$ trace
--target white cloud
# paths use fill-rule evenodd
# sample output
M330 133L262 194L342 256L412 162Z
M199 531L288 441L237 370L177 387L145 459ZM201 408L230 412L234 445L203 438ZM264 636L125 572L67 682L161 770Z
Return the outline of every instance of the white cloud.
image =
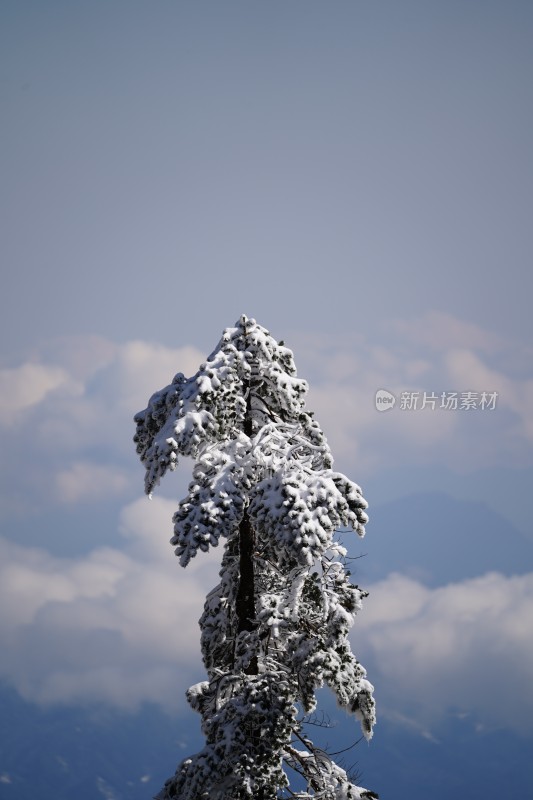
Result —
M367 343L362 336L350 342L301 336L294 353L302 375L311 378L309 404L326 432L338 467L358 478L362 468L366 475L382 468L437 464L464 471L520 459L522 464L531 459L530 443L533 436L533 380L526 374L519 378L505 372L505 358L497 369L491 360L493 352L506 353L504 342L491 340L486 331L444 314L433 313L413 322L397 322L394 341ZM43 363L34 355L34 360L1 373L6 389L0 416L6 421L4 497L3 508L22 508L29 491L44 505L54 502L73 504L120 494L128 482L140 477L132 442L134 413L144 407L153 392L170 382L178 369L191 376L206 356L191 345L173 349L140 340L117 345L97 337L80 337L43 346ZM497 411L469 415L463 411L400 410L400 392L438 392L442 390L499 391ZM397 404L393 410L382 414L375 409L375 392L382 387L396 394Z
M164 499L142 499L125 508L121 526L126 542L124 553L114 548L98 548L80 558L55 558L45 551L0 540L0 632L4 641L0 663L0 676L9 682L26 698L42 703L102 701L125 707L134 707L146 699L173 707L182 703L186 677L193 666L199 680L204 674L199 654L199 619L206 593L216 583L220 553L216 551L194 560L185 571L173 556L169 541L174 504Z
M0 422L11 425L25 411L39 405L48 395L60 389L66 390L72 395L77 396L82 389L61 366L29 362L12 369L0 369Z
M446 357L446 363L451 379L473 391L482 392L498 392L497 404L498 408L509 410L515 414L520 426L520 433L533 442L533 379L521 379L508 376L484 363L478 355L472 351L467 349L451 350Z
M0 633L5 641L0 654L0 674L29 698L43 702L104 700L128 706L147 698L167 705L170 697L180 703L188 672L200 673L198 620L206 592L217 582L218 552L197 559L183 572L168 545L174 504L157 497L151 504L143 498L123 509L120 524L124 547L100 547L79 558L55 558L45 551L0 540ZM368 345L361 337L352 345L309 340L300 373L312 380L309 403L326 432L339 467L359 481L359 471L412 463L448 465L456 469L499 463L503 453L519 453L532 429L533 388L528 376L517 378L490 361L500 342L482 348L483 334L441 315L429 339L433 355L412 335L398 333L395 342ZM46 349L46 363L30 362L0 373L7 393L0 410L6 423L3 473L4 509L17 498L21 509L50 501L75 507L121 495L132 479L142 491L142 478L133 447L133 414L145 406L150 394L170 382L177 369L192 375L205 356L193 347L172 349L140 341L119 345L88 337ZM357 627L387 686L398 687L398 696L415 698L423 713L438 716L446 704L473 709L487 724L494 721L486 710L502 671L519 687L524 702L520 706L514 693L498 713L507 726L525 718L522 708L531 708L531 695L522 673L532 657L525 631L531 608L528 581L494 576L434 591L406 578L392 577L374 589ZM376 411L373 400L377 389L431 391L437 388L500 391L498 410L489 416L434 412ZM393 713L406 716L405 708L395 708L392 693L385 703Z
M94 370L86 375L82 393L74 400L65 398L60 402L46 404L42 411L42 418L36 427L45 445L73 450L87 445L106 444L120 451L125 447L131 452L131 438L134 432L133 415L144 408L153 392L170 383L177 371L194 375L202 359L202 353L189 346L173 349L145 342L129 342L115 347L112 357L98 363Z
M498 573L490 573L480 577L432 590L404 576L394 574L370 588L370 596L356 623L357 652L364 651L379 679L382 711L392 716L423 720L428 724L441 722L450 713L467 713L482 726L520 730L531 730L533 715L533 688L531 681L533 666L533 640L531 636L531 620L533 616L533 573L508 578Z
M435 351L445 352L451 349L463 347L467 344L471 348L487 353L495 353L505 348L506 344L502 337L471 322L458 319L449 314L439 311L431 310L414 319L399 319L392 321L391 326L401 339L409 342L418 347L422 346Z
M409 463L425 463L429 460L449 460L447 451L454 440L460 423L460 415L439 413L428 408L416 411L400 410L401 391L419 392L421 402L425 389L428 393L436 386L435 369L414 355L408 358L399 354L392 348L368 346L359 343L359 351L353 354L347 351L338 354L336 360L338 371L337 377L329 375L324 381L319 372L311 385L308 403L324 429L335 458L346 471L357 470L362 464L367 474L380 468ZM377 389L386 389L396 396L396 406L391 411L381 412L376 409L375 398ZM324 353L323 359L327 364L327 357Z
M352 341L301 337L296 358L302 376L310 378L309 407L314 410L327 435L340 467L349 472L362 466L367 474L383 468L403 467L410 464L441 465L462 472L499 464L530 463L532 454L530 443L533 435L533 381L527 347L508 342L473 324L439 312L431 312L416 320L396 320L390 323L395 336L382 343L369 343L359 336ZM498 392L496 412L440 409L442 392L466 392L479 392ZM386 389L396 396L396 407L386 412L376 411L374 399L377 389ZM401 409L402 394L418 393L417 410ZM435 408L421 409L425 393L436 397Z
M69 504L75 504L122 493L128 485L128 476L115 468L86 462L76 462L67 469L59 471L55 477L57 497L60 501Z
M106 391L114 393L123 409L132 414L144 408L152 393L171 382L176 372L180 371L187 376L194 375L206 356L193 346L185 346L178 348L168 348L158 344L136 341L132 341L121 346L114 362L107 368L106 381Z
M173 349L144 342L132 342L116 345L96 337L79 337L71 342L62 341L44 346L47 363L30 362L0 373L0 386L4 390L0 405L0 420L6 424L3 447L2 508L23 510L31 494L33 508L56 502L72 505L119 495L130 482L140 478L132 439L135 431L132 415L144 407L153 392L169 383L177 370L193 375L202 361L202 353L189 346Z
M26 698L41 703L107 703L130 709L147 700L175 709L183 704L183 693L188 684L204 677L199 651L199 620L206 592L216 584L220 552L201 555L182 571L169 544L174 503L165 499L142 499L125 507L120 520L125 550L102 546L78 558L57 558L43 551L0 540L0 634L4 643L0 657L0 675ZM379 712L393 719L412 721L427 736L451 713L469 714L480 726L527 730L533 718L533 689L530 678L533 665L533 643L530 632L533 615L533 574L513 578L494 573L432 590L414 580L395 574L374 585L354 628L355 651L369 670L369 678L379 684Z

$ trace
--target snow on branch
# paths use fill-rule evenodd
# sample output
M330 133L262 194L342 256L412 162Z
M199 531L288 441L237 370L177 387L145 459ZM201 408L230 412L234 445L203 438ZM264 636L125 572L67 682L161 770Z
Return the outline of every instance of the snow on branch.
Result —
M316 689L328 685L341 707L359 719L364 737L371 739L375 717L373 687L351 649L348 636L367 593L351 583L345 562L346 550L336 538L339 528L364 536L367 504L358 485L333 468L333 459L322 429L304 405L308 384L297 376L292 352L252 319L242 316L232 328L227 328L215 350L190 379L178 372L171 384L152 395L146 408L136 415L135 446L146 471L145 488L149 495L167 471L172 471L182 455L196 460L186 497L177 505L172 543L183 567L199 552L223 544L219 584L207 595L200 621L202 655L207 678L187 690L188 703L201 715L206 744L198 754L181 762L158 796L162 800L273 800L283 797L320 800L371 800L378 796L355 785L342 768L303 734L298 712L310 713L316 708ZM299 774L308 788L291 791L286 768Z

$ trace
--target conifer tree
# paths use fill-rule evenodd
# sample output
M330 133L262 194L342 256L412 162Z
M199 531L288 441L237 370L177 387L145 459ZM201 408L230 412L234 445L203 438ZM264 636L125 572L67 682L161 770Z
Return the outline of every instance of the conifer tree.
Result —
M347 551L335 540L335 531L343 525L363 537L367 505L358 486L332 467L332 456L321 429L305 406L306 382L297 377L292 352L252 319L242 316L233 328L226 329L216 349L191 379L178 372L170 385L152 395L146 409L135 416L137 452L146 468L145 488L149 496L166 472L175 468L180 454L196 460L187 496L175 512L172 543L183 567L199 552L224 543L219 584L208 594L200 621L202 657L208 678L187 690L188 703L201 715L206 747L180 763L157 797L161 800L272 800L285 797L354 800L378 796L353 784L344 770L308 738L300 720L316 708L315 690L325 684L332 689L340 706L358 717L365 737L370 739L375 719L373 688L351 650L348 634L366 592L351 584L344 560ZM303 790L291 789L287 774L300 773Z

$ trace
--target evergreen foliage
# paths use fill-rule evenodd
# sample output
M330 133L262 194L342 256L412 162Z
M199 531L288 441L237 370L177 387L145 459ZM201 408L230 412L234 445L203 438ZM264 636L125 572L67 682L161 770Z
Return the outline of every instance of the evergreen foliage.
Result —
M242 316L233 328L226 329L216 349L189 380L179 373L171 384L152 396L146 409L135 416L137 452L146 468L146 492L150 494L167 471L176 468L179 455L195 458L192 483L174 516L173 545L183 567L200 551L224 543L219 584L208 594L200 621L202 654L208 678L187 691L188 704L201 715L206 744L201 752L183 761L158 795L159 800L273 800L284 797L354 800L378 796L352 784L345 771L306 737L299 714L312 712L316 708L315 690L325 684L332 689L340 706L358 717L365 737L370 739L375 718L373 688L351 650L348 635L366 592L351 584L344 562L345 551L333 535L340 526L349 527L363 537L367 505L357 484L332 469L332 457L321 429L305 406L306 382L297 377L292 352L253 320ZM302 775L306 788L298 791L289 787L286 768Z

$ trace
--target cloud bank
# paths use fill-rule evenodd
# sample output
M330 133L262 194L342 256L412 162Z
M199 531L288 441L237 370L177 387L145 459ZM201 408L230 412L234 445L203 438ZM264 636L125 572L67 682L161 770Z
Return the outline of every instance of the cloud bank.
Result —
M206 356L193 346L172 349L141 341L118 344L91 336L46 344L27 361L0 371L0 431L3 438L1 484L3 535L0 541L0 676L28 699L40 703L108 703L131 709L148 700L169 708L181 708L187 684L202 679L197 622L206 592L217 582L218 552L197 559L183 572L168 544L176 502L158 496L150 503L142 497L142 472L132 444L133 414L144 407L151 393L167 384L178 369L191 376ZM396 325L386 344L315 339L310 333L291 343L300 372L311 384L309 403L327 433L338 467L358 480L362 464L367 472L410 464L470 471L492 464L531 464L533 385L527 352L441 313ZM533 574L513 578L494 573L434 589L400 575L392 575L374 586L356 628L356 651L379 676L382 713L437 721L448 713L472 713L481 725L523 729L533 718L533 692L530 679L533 653L527 622L533 618ZM52 528L39 529L39 547L30 546L17 535L21 520L28 526L44 510L53 509L61 526L61 513L82 517L111 503L114 511L105 518L111 544L90 547L85 534L75 556L51 555ZM392 410L381 414L374 406L375 391L381 387L398 395L403 391L498 391L498 404L493 411ZM171 490L183 489L180 473Z
M494 571L474 579L432 589L397 573L370 587L370 595L358 621L355 636L359 650L363 648L379 678L381 711L391 717L423 721L429 726L445 721L449 715L469 715L479 728L510 729L523 733L533 731L533 687L531 680L533 665L533 641L531 635L531 620L533 616L533 573L508 578Z
M0 675L27 699L45 704L102 702L133 709L144 701L153 701L165 707L176 708L183 704L183 694L192 664L200 665L198 619L201 613L206 592L216 583L219 553L215 551L193 562L187 571L181 570L168 542L174 503L157 497L151 502L144 498L124 507L121 517L121 532L124 538L124 549L101 547L77 558L57 558L42 549L24 547L0 538L0 632L3 643L0 658Z
M444 466L455 471L471 471L493 465L531 465L533 461L533 377L531 373L531 353L450 316L433 313L414 321L392 323L386 345L368 342L362 337L352 341L317 339L311 334L301 335L292 344L301 375L310 380L309 404L324 428L340 469L356 476L407 465ZM79 337L45 344L30 360L0 372L0 433L4 439L0 495L3 510L24 509L30 491L34 507L53 504L95 503L99 498L126 497L128 486L138 485L139 468L132 444L132 414L145 407L151 393L170 382L176 370L192 375L206 356L193 346L170 349L157 344L138 341L117 344L95 337ZM449 392L498 392L497 404L493 410L478 411L434 409L401 410L399 399L402 393ZM378 388L393 392L398 400L393 410L382 414L376 410L375 395Z
M24 698L40 703L103 703L133 710L146 700L176 711L185 707L183 695L189 684L203 678L199 649L198 621L207 591L216 583L220 552L202 554L184 571L172 555L167 533L174 506L168 499L138 500L124 507L120 520L124 548L97 547L86 556L68 559L49 556L45 551L0 540L0 633L3 643L0 658L0 677L15 687ZM397 573L374 585L354 628L354 648L374 680L379 680L380 713L397 718L422 720L428 726L436 726L451 714L469 714L479 727L531 730L533 717L533 643L530 633L533 614L533 572L516 578L492 572L477 578L433 589Z

